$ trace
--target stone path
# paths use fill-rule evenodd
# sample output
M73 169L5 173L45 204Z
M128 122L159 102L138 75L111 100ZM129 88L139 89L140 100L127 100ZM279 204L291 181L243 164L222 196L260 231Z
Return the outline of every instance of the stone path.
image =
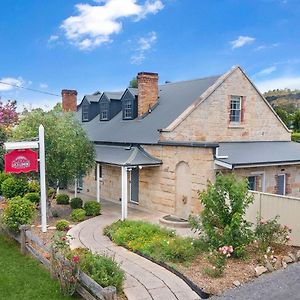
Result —
M71 248L86 247L95 253L106 254L115 258L125 272L126 276L124 287L124 292L129 300L195 300L200 298L184 281L164 268L142 257L112 243L107 237L103 235L103 228L119 218L119 214L105 209L102 215L80 223L72 228L68 233L74 238L71 242Z

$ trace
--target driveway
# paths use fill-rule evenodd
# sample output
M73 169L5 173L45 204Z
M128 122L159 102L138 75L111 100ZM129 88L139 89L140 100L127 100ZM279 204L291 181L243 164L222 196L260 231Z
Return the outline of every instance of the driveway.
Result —
M209 299L216 300L256 300L300 300L300 263L294 263L296 264L289 265L286 269L282 269L272 273L263 275L252 282L245 284L241 287L230 290L221 296L217 297L216 296Z

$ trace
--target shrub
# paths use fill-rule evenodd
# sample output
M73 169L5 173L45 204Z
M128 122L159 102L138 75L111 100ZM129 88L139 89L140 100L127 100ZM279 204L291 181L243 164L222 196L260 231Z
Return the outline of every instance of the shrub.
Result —
M2 220L5 225L10 229L15 232L19 232L19 226L25 224L30 224L33 218L35 210L35 205L27 199L23 199L17 198L18 199L13 199L8 202L6 208L5 208L2 216Z
M200 200L204 208L201 214L200 218L192 218L191 227L205 234L207 241L214 250L225 245L232 245L234 249L234 255L239 257L244 255L245 247L253 240L253 233L251 230L251 224L245 220L245 212L247 208L253 201L253 196L248 193L248 184L247 180L239 180L232 174L228 175L217 175L215 184L209 183L207 190L202 192L199 194Z
M58 218L59 216L59 212L57 210L53 210L52 212L52 216L55 218Z
M257 240L259 247L262 252L266 251L268 247L271 247L277 244L285 244L290 240L290 236L291 230L287 225L283 226L278 223L279 216L277 216L273 219L269 219L271 220L264 221L260 218L258 218L257 223L255 230L255 236Z
M191 261L201 250L196 240L189 238L184 238L176 236L174 232L160 227L160 226L141 221L131 221L127 220L125 221L118 221L105 228L105 234L109 236L116 244L127 247L131 250L140 252L153 258L158 261L183 262Z
M3 182L1 186L2 193L5 198L9 199L14 197L19 196L23 197L24 196L28 189L28 185L26 181L22 179L18 178L10 177L3 181Z
M12 178L12 175L10 173L0 172L0 195L2 195L2 191L1 186L4 181L9 178Z
M48 198L52 198L51 199L55 197L56 193L56 191L53 187L49 187L47 193Z
M101 208L101 204L96 201L87 201L84 205L84 210L86 211L86 215L89 216L96 216L100 214Z
M82 271L86 273L94 280L103 287L114 286L116 287L118 293L122 291L123 282L125 277L124 272L120 267L116 261L109 257L93 254L90 252L84 253L81 257L79 253L80 258L80 262L79 264Z
M24 198L25 198L31 201L32 203L39 204L40 200L40 196L39 193L35 192L33 192L25 194Z
M86 215L86 211L83 209L77 208L79 209L75 209L71 212L71 216L70 216L72 221L76 222L80 222L84 220Z
M66 205L70 204L69 203L69 196L66 194L59 194L56 196L56 200L57 204Z
M38 193L39 195L40 191L40 187L38 181L34 180L30 181L28 183L28 192L31 193Z
M83 204L83 202L81 198L77 197L73 198L70 201L70 205L72 209L82 208Z
M69 230L69 222L65 220L60 220L58 221L57 221L56 225L56 229L59 231L65 231Z

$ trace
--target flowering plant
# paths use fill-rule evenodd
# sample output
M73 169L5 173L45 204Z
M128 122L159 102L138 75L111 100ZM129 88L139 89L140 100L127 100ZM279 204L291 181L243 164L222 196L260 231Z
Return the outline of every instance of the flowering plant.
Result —
M222 247L221 247L218 249L219 253L224 255L229 258L233 252L234 250L232 246L224 246Z
M79 266L78 266L80 259L78 255L70 256L71 251L69 246L69 242L71 237L64 232L57 232L54 236L51 249L52 247L51 265L53 272L58 279L60 283L61 288L61 292L65 295L73 295L76 289L79 272ZM70 261L65 257L71 257Z
M257 224L255 230L256 242L261 252L265 253L269 247L273 247L277 245L283 245L288 243L291 239L290 234L292 231L292 229L286 225L282 225L278 223L279 217L277 215L274 219L264 220L258 217Z

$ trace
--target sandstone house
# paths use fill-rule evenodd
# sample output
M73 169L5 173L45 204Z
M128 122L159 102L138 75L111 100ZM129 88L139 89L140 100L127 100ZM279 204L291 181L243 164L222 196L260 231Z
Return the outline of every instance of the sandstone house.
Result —
M80 184L83 193L118 202L122 199L130 205L153 211L158 211L185 217L201 209L197 193L205 188L208 180L213 181L217 172L234 172L240 176L248 177L250 189L285 195L300 196L300 145L291 141L291 133L240 67L235 67L223 75L173 83L158 85L158 74L142 72L137 75L138 88L129 88L120 92L99 92L85 96L77 107L76 114L96 149L96 172L84 178ZM64 110L76 110L76 91L62 90ZM96 182L97 176L100 182L98 190Z

